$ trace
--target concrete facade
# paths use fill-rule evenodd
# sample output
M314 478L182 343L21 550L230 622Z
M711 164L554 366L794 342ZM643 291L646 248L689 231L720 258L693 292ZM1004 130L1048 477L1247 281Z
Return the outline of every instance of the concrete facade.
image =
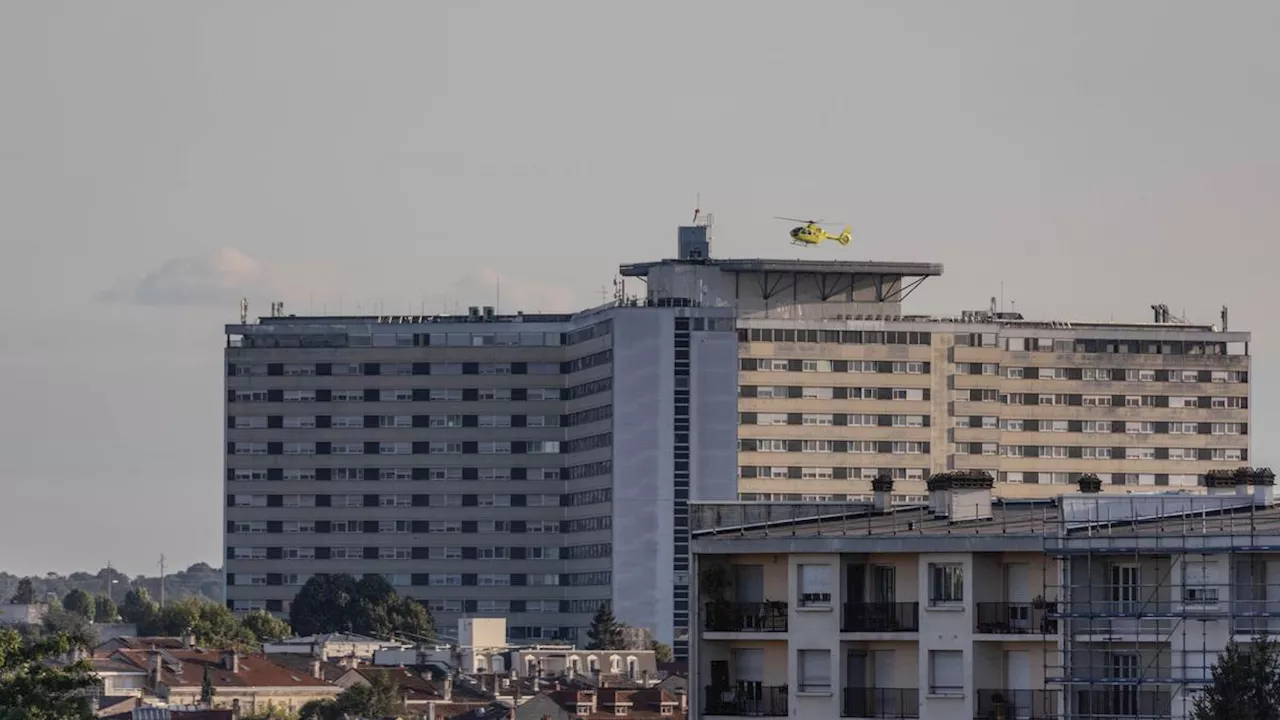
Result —
M1187 718L1213 663L1230 640L1245 642L1277 626L1280 592L1280 509L1275 505L1270 471L1237 473L1233 490L1205 495L1084 493L1050 500L996 502L985 518L957 520L924 505L879 512L869 506L842 506L839 513L810 504L807 520L769 520L746 505L721 504L695 507L694 560L699 588L690 680L692 709L703 716L796 716L818 718L1054 718L1076 720L1098 717Z

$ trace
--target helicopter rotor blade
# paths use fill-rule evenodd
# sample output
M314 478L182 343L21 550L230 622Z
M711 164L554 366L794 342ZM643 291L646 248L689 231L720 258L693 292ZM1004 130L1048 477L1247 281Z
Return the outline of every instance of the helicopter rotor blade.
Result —
M794 218L775 216L775 219L806 224L820 224L824 222L823 220L810 220Z

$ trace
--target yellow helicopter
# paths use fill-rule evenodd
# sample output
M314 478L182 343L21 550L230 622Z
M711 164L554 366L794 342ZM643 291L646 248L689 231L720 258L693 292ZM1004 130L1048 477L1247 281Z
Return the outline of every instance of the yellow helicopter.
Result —
M822 227L823 220L802 220L793 218L777 217L776 219L803 224L792 229L789 234L793 245L804 246L814 246L825 240L832 240L846 247L851 241L851 227L845 227L841 233L837 235L829 232Z

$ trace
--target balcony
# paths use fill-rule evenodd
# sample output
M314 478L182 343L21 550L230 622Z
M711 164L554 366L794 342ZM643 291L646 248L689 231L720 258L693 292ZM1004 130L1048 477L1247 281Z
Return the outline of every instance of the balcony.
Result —
M788 629L788 604L783 602L734 603L725 601L706 603L705 631L716 632L759 633L785 633Z
M900 719L920 717L919 692L917 688L867 688L849 687L844 690L842 709L842 716L853 718L877 718Z
M915 632L919 631L919 603L874 602L872 603L848 603L844 604L843 632L865 632L874 633Z
M1055 720L1060 717L1058 708L1060 699L1060 691L1048 690L1000 690L978 689L976 693L974 720L989 720L993 718L1008 718L1012 720Z
M1074 707L1068 707L1066 717L1119 716L1129 718L1151 718L1170 717L1172 709L1172 694L1169 690L1141 689L1134 685L1118 685L1110 687L1071 692L1067 697L1074 702Z
M976 620L975 629L976 633L999 634L1057 634L1057 620L1050 616L1056 603L1049 603L1039 606L1027 603L981 603L976 603Z
M784 717L789 715L788 706L788 690L786 686L767 686L754 682L740 682L735 685L724 687L709 686L705 690L705 716L716 716Z

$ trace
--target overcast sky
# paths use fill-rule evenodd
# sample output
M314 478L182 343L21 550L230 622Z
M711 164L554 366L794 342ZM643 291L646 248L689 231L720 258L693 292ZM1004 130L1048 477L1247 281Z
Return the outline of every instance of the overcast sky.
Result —
M99 568L109 561L129 573L153 572L162 551L172 566L220 559L223 323L234 321L242 294L256 315L281 299L289 312L429 311L489 302L500 276L503 309L556 310L597 303L619 263L671 255L677 225L690 219L697 193L715 217L718 255L938 261L946 268L908 301L913 313L981 308L1001 292L1030 318L1148 320L1155 301L1206 324L1230 304L1232 328L1253 330L1256 462L1275 463L1280 342L1272 316L1280 185L1280 2L639 2L73 2L0 0L0 315L5 339L0 344L0 569L25 573ZM853 225L853 245L796 251L773 215L820 216Z

